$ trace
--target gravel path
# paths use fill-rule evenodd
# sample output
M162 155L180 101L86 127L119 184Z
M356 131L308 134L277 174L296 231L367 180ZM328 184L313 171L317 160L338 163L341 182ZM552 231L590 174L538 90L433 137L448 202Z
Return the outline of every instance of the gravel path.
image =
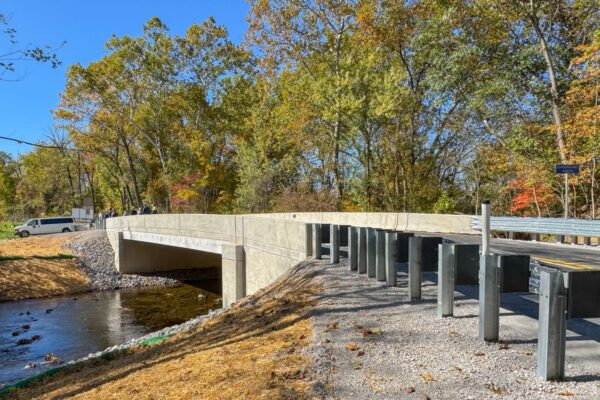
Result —
M536 378L536 334L523 337L523 331L501 322L501 339L506 342L488 344L478 341L478 308L476 299L456 293L455 318L438 319L436 315L437 287L434 282L424 280L422 301L412 303L407 300L407 274L400 272L399 287L386 288L384 284L347 270L347 260L342 260L340 265L328 265L325 260L314 265L321 270L318 276L324 288L313 317L316 342L310 351L315 358L317 372L325 383L324 398L336 399L562 399L572 396L581 399L600 399L600 374L567 355L566 374L568 378L563 382L544 382ZM501 308L501 316L511 312ZM534 318L527 323L537 325Z
M114 253L106 235L105 231L85 231L75 235L74 239L64 246L79 257L79 265L91 281L92 290L110 290L122 288L128 288L158 286L172 286L184 281L204 279L212 279L218 276L219 271L212 269L185 269L161 272L160 276L152 275L121 274L116 270L114 260Z

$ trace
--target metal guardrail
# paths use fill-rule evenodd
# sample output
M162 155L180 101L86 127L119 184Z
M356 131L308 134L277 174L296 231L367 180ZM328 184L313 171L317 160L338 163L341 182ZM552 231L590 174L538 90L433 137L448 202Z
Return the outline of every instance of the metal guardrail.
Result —
M600 220L567 219L561 218L542 218L520 217L491 217L491 231L497 231L548 234L567 235L590 237L595 236L600 236ZM481 230L481 216L473 216L471 219L471 227L476 230Z

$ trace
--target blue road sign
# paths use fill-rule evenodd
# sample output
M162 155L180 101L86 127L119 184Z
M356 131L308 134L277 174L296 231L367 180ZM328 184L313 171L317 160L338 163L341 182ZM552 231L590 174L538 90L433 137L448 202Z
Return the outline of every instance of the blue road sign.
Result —
M570 165L560 164L555 166L555 171L556 173L565 174L579 174L580 170L580 169L579 165Z

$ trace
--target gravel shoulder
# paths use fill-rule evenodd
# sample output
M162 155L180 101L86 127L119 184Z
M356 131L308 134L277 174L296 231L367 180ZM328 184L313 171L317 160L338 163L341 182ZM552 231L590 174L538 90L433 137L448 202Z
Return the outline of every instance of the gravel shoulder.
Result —
M543 382L536 377L537 323L536 319L520 316L510 316L514 312L501 308L501 342L488 344L478 341L478 312L477 299L456 292L455 318L440 319L436 315L437 286L432 280L423 282L423 301L411 303L407 299L407 274L399 273L399 287L386 288L384 284L347 270L347 259L339 265L327 265L325 260L319 264L320 272L317 279L324 288L312 317L316 340L311 350L316 362L318 372L327 389L325 397L333 399L492 399L499 398L522 399L562 399L573 396L583 399L600 398L600 375L567 353L566 382ZM520 323L509 322L509 318L520 318ZM596 353L599 344L593 341Z

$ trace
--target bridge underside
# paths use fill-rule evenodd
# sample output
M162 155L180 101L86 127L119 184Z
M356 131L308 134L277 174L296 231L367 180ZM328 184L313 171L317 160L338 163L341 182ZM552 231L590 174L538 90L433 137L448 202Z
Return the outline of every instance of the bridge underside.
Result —
M196 243L192 238L176 237L168 235L146 234L139 234L125 231L118 241L118 254L115 253L116 265L120 273L147 273L180 269L221 267L221 245L216 243Z
M147 273L180 269L205 268L221 267L221 255L197 250L186 249L172 246L160 245L155 244L129 240L123 240L122 244L124 253L124 257L121 258L119 264L119 272L124 273Z

